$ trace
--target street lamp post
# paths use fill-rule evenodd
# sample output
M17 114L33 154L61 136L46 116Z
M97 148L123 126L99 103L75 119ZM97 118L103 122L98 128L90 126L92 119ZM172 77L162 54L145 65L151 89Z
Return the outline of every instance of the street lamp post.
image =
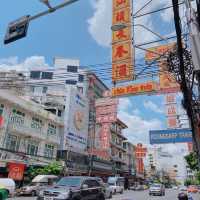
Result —
M66 0L62 3L52 8L48 0L39 0L42 2L46 5L47 5L49 9L43 12L37 14L33 16L27 15L16 20L10 23L9 23L4 41L4 44L7 44L15 41L22 38L26 37L28 29L29 22L36 19L51 13L56 11L62 8L78 1L80 0Z

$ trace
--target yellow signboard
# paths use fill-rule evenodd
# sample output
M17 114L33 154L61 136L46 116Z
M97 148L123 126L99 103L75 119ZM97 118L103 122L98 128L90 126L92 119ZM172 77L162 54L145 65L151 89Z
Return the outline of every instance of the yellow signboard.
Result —
M113 0L113 10L112 25L122 24L126 24L128 26L124 28L116 31L113 31L112 36L112 64L113 62L112 69L112 80L114 83L122 81L126 81L134 79L133 78L133 62L132 33L132 29L131 25L132 21L131 8L131 1L129 0Z
M175 76L171 73L167 71L167 67L165 62L163 62L159 64L160 70L158 71L160 71L159 75L160 87L160 92L176 92L180 91L180 86L177 82Z
M114 44L112 48L113 53L112 55L112 59L113 63L117 62L117 61L119 62L124 60L129 59L132 57L131 45L129 41L127 42Z
M133 70L132 61L130 60L126 60L126 61L119 63L113 64L112 79L116 81L119 81L123 79L124 80L128 80L133 79Z
M145 57L145 59L148 63L149 62L156 60L160 58L162 58L163 55L171 50L173 50L175 48L176 44L177 43L171 43L173 44L162 45L154 47L147 49Z
M157 84L154 82L148 82L146 83L136 84L125 86L118 87L114 88L112 88L112 95L113 97L120 96L136 95L139 94L145 94L153 92L157 90Z
M113 0L113 11L126 7L130 7L130 0Z
M112 42L114 43L123 41L130 40L132 36L131 35L131 28L129 27L127 27L125 28L117 31L113 31Z

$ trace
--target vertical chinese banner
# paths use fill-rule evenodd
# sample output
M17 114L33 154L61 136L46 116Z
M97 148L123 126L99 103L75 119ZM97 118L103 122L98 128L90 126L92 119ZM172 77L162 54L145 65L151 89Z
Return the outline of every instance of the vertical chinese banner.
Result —
M178 128L178 124L177 115L178 115L177 111L177 107L176 94L174 93L170 94L166 94L165 100L166 108L167 125L167 128L172 129Z
M113 0L113 14L112 25L123 24L128 25L122 29L115 31L113 31L112 36L112 79L113 83L114 83L122 81L128 81L133 79L133 55L132 34L132 4L131 0Z

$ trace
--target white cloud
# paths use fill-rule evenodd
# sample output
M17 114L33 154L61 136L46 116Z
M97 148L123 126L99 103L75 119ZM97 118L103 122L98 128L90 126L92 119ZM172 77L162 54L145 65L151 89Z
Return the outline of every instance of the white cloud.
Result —
M94 14L93 15L89 20L88 18L88 28L89 32L96 42L100 45L106 47L110 47L111 41L111 31L110 26L111 28L112 10L112 0L91 0L91 4L94 10ZM150 41L156 38L157 37L150 32L140 27L136 27L135 30L135 40L136 44L142 43L145 42ZM160 8L169 5L171 5L171 0L155 0L147 6L144 10L140 12L140 14L154 10L157 8ZM158 29L159 25L158 23L158 27L154 27L153 23L153 19L152 15L147 15L146 17L136 18L135 23L144 25L153 30ZM165 12L161 12L160 14L160 18L161 22L159 23L168 22L172 19L173 14L170 10ZM134 13L144 6L148 1L149 0L137 0L139 1L134 1L133 9L134 7ZM169 15L167 18L167 14L170 14L170 18Z
M0 69L3 70L11 70L24 71L28 71L26 70L30 69L45 68L50 66L46 63L46 62L44 57L42 56L32 56L25 59L25 60L20 62L18 58L19 57L12 57L4 58L0 59Z
M119 116L120 119L127 124L128 128L128 129L125 130L124 133L127 137L132 143L136 144L139 142L141 142L145 144L149 144L149 132L150 130L154 130L161 129L162 127L162 122L158 119L156 119L146 120L137 115L134 115L134 114L122 111L120 111L118 116Z
M144 102L144 106L145 108L150 110L156 113L164 113L164 110L162 109L157 105L151 101L149 100L148 100Z
M112 5L112 0L96 0L94 3L94 0L91 0L94 11L94 12L93 16L88 20L89 27L88 28L89 32L94 39L98 44L102 46L109 47L111 42L111 23L112 15L111 11Z

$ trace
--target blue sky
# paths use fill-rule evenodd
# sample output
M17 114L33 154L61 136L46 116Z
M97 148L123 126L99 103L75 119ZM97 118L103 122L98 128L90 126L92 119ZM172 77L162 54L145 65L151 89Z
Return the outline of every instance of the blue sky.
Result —
M30 25L27 37L5 46L3 44L3 40L8 23L24 15L28 14L33 15L47 8L37 0L2 0L0 10L1 15L0 28L0 67L5 67L18 68L22 69L28 65L33 68L35 65L42 66L52 66L53 57L58 56L69 58L75 58L80 59L81 65L91 65L99 63L104 63L111 62L111 50L110 46L111 38L111 33L110 29L111 23L111 0L81 0L57 12L34 21ZM165 128L164 101L163 96L140 96L122 99L120 105L119 116L131 127L125 133L133 143L141 142L148 143L148 131L151 129L158 129ZM138 19L136 22L144 25L163 35L174 35L173 17L172 10L168 10L157 14ZM157 39L157 37L146 31L138 28L135 31L135 39L137 44ZM161 7L170 5L171 0L154 0L143 12L154 10ZM144 52L136 50L136 57L137 63L143 63ZM134 11L142 7L147 0L139 0L134 3ZM60 0L52 0L51 3L56 4L63 1Z

